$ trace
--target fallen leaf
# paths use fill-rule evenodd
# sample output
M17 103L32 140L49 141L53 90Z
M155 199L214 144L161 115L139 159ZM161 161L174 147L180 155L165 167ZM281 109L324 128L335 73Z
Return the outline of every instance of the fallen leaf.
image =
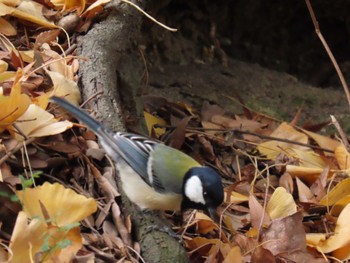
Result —
M51 3L55 5L56 8L62 9L62 11L75 9L77 10L79 14L83 12L85 8L86 3L85 0L50 0Z
M305 133L315 141L321 148L328 149L332 151L334 151L341 143L338 141L322 135L312 132L308 131L303 129L302 131Z
M81 94L78 86L76 82L72 80L65 78L65 76L57 72L51 71L46 71L49 75L53 83L53 91L50 96L56 96L63 97L71 103L77 106L80 104L81 100Z
M251 260L251 262L258 263L266 263L264 262L274 263L276 262L276 258L275 257L269 250L264 248L260 246L259 246L255 249L254 249Z
M266 227L271 223L271 219L270 217L264 209L263 207L257 200L253 195L250 195L249 200L249 211L250 215L251 223L254 228L259 229L261 226Z
M350 203L350 195L347 195L347 196L340 198L332 207L330 211L330 214L333 216L338 217L343 209Z
M350 243L350 227L349 223L350 213L350 204L348 204L342 211L339 216L337 220L333 235L326 239L323 238L322 234L317 234L313 235L312 241L310 241L310 234L308 240L308 244L317 248L317 250L323 253L328 253L333 252L332 255L333 256L340 260L346 260L350 258L350 249L349 251ZM313 237L317 236L318 240Z
M279 184L280 186L285 188L286 189L288 193L293 193L294 189L294 184L292 176L287 172L286 172L280 177L279 182Z
M232 191L231 193L229 202L233 204L238 204L244 202L249 201L249 196L245 195L244 195L235 191Z
M11 262L16 263L29 262L38 255L41 260L49 260L59 262L70 262L82 246L82 240L79 227L69 228L60 228L56 226L49 226L42 219L36 218L30 219L25 212L21 211L18 216L12 236L9 248L13 254Z
M335 205L334 204L343 198L349 195L350 195L350 178L347 178L336 184L326 196L322 198L320 202L318 202L322 205L329 206Z
M296 181L298 189L298 195L300 202L309 203L317 203L317 202L314 196L309 188L298 178L296 178Z
M1 73L5 72L8 68L8 65L5 61L1 60L0 61L0 73ZM0 24L0 29L1 27L1 23ZM0 21L1 22L1 19Z
M313 167L305 167L293 165L287 165L286 168L286 172L287 172L292 175L299 178L303 181L306 182L311 185L313 183L317 180L323 171L324 170L323 168Z
M241 251L239 247L240 246L235 246L233 247L232 247L227 255L224 260L223 263L227 263L242 262L242 256Z
M16 121L28 108L30 103L30 98L25 94L21 94L21 88L18 81L12 86L11 92L9 96L4 96L0 93L0 109L1 107L0 116L0 132L6 129L12 129L12 123ZM16 76L19 77L20 73Z
M341 144L337 147L336 147L334 152L335 156L336 159L341 170L345 170L350 169L350 153L349 153L344 145L345 144Z
M293 154L293 149L298 149L304 151L309 149L307 147L294 144L288 142L284 142L274 140L270 141L264 142L258 145L257 149L264 155L269 159L275 159L280 153L287 154ZM276 129L269 136L296 142L298 142L306 144L308 141L308 136L303 133L297 131L296 129L284 122Z
M5 4L0 2L0 16L9 15L13 16L17 18L25 20L42 26L47 27L53 28L56 27L53 23L49 21L42 15L42 11L43 7L42 5L34 1L22 0L16 8L6 5Z
M52 114L44 110L40 107L34 104L30 104L30 105L26 111L21 117L17 119L16 124L20 131L28 137L40 137L52 135L61 133L72 127L73 123L66 121L57 121ZM25 139L20 135L16 133L16 137L19 141Z
M267 230L263 229L261 235L261 242L263 247L271 252L275 256L282 253L287 253L293 251L306 251L306 239L305 232L302 221L303 217L302 212L298 212L293 214L286 217L273 220Z
M187 116L180 120L175 129L171 134L167 141L167 145L171 146L172 148L179 149L181 148L185 140L186 130L186 128L189 122L192 118L192 116Z
M96 211L97 205L95 200L78 194L72 190L66 188L62 185L58 183L51 184L46 181L43 185L35 188L28 188L24 191L18 191L17 195L23 205L23 210L32 218L36 217L45 220L40 206L39 201L43 203L49 214L52 222L57 226L63 227L80 221Z
M153 126L158 125L163 126L167 124L165 120L159 117L157 117L145 111L144 112L144 116L147 128L148 128L148 133L150 137L153 134L157 135L156 136L156 138L158 138L165 133L166 129L164 128L160 128L158 127L156 128Z
M295 203L292 195L286 191L286 189L282 187L277 187L279 188L276 188L269 201L266 207L266 212L270 217L272 219L279 219L290 216L291 215L296 213L297 211L297 207Z
M38 219L33 219L29 221L29 216L24 212L22 211L18 214L15 226L11 238L10 246L9 247L11 251L13 256L11 262L17 263L26 262L31 258L34 258L35 254L39 251L44 241L44 236L43 236L47 229L45 224L42 220Z
M84 16L88 13L92 11L94 9L102 5L109 3L112 0L96 0L98 1L94 1L94 3L87 8L82 15L83 16Z

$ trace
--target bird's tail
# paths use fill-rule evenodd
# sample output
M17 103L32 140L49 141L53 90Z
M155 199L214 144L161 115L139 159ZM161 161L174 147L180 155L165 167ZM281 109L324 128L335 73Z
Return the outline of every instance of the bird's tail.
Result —
M53 102L57 104L72 114L72 116L84 123L90 129L94 132L99 135L101 133L102 125L102 124L94 119L88 114L76 106L70 103L66 100L62 98L54 96L50 98L50 101Z

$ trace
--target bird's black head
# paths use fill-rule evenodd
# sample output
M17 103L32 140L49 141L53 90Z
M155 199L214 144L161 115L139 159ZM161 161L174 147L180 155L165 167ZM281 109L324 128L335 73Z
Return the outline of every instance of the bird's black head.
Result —
M189 170L186 174L184 178L183 189L182 188L183 193L182 210L189 208L201 209L207 211L211 214L224 200L224 193L222 184L220 176L215 170L209 167L194 167Z

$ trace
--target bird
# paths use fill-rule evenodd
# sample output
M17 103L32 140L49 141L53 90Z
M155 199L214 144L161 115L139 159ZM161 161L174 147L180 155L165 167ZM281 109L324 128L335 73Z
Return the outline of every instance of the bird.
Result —
M198 209L207 212L210 216L215 217L217 207L224 201L224 192L223 187L219 173L214 169L208 166L202 166L198 162L188 155L161 142L145 136L127 132L112 132L84 111L61 97L53 96L49 100L67 111L76 119L83 123L96 134L102 147L105 151L114 161L120 177L122 188L127 197L142 210L175 211L184 211L188 209Z

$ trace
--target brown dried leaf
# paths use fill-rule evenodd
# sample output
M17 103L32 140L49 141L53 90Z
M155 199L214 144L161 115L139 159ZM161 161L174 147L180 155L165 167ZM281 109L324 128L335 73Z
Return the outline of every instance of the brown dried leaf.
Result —
M42 32L36 36L34 47L36 49L40 48L43 43L47 43L49 44L54 41L55 41L58 36L60 32L60 30L56 29L52 30L50 30Z
M313 194L318 202L326 195L326 190L327 180L330 169L328 166L323 170L323 171L319 177L317 179L310 187L310 189Z
M186 130L186 128L189 122L192 118L192 116L188 116L184 118L178 123L178 124L175 130L172 132L168 141L167 144L173 148L178 149L180 149L182 146L185 140Z
M206 136L200 135L196 138L198 138L199 144L200 142L204 149L204 152L206 159L210 161L214 161L216 158L212 144L204 137Z
M294 189L294 185L292 176L288 173L286 172L280 177L279 182L279 184L280 186L285 188L286 189L288 193L293 193Z
M306 251L306 237L305 232L302 221L303 217L302 212L298 212L282 219L277 219L273 220L267 230L263 229L261 236L261 241L263 244L262 246L270 251L275 256L282 253L286 253L294 251Z
M299 199L301 202L308 203L317 203L317 202L310 189L298 178L296 178L296 182L298 189L298 193Z
M264 262L275 263L276 261L275 256L267 249L264 248L260 246L259 246L255 248L252 255L251 262L258 263L266 263Z
M224 115L226 111L219 106L214 104L210 104L208 101L204 101L202 105L201 114L201 120L204 122L211 122L214 115Z
M263 207L257 200L253 195L250 195L249 200L249 209L251 221L252 226L259 230L260 226L268 226L271 222L271 220L269 216L266 212Z
M114 202L113 202L111 207L112 217L114 223L125 245L133 247L132 246L132 241L131 236L127 228L126 227L124 222L121 216L121 212L119 206Z
M1 17L0 18L0 33L4 34L6 36L15 36L17 33L17 31L15 27L5 19Z

